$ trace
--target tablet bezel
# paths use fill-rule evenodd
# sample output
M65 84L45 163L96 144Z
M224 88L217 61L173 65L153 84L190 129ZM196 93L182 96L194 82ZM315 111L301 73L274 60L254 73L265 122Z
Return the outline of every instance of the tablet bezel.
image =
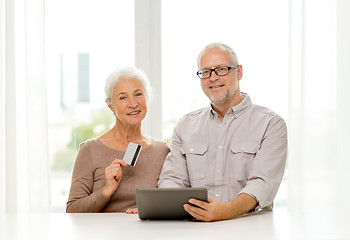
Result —
M194 198L200 200L208 202L208 194L206 188L137 188L136 191L136 200L138 211L139 218L142 220L150 219L148 220L169 220L190 219L194 218L184 210L183 205L188 202L189 198Z

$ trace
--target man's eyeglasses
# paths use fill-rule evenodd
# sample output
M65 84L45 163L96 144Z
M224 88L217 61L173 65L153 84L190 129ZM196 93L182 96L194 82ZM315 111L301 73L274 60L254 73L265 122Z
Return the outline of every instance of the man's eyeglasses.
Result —
M213 71L214 71L217 76L224 76L228 74L230 69L235 69L240 65L236 65L234 66L222 66L211 69L199 70L197 73L197 74L200 79L203 79L210 78Z

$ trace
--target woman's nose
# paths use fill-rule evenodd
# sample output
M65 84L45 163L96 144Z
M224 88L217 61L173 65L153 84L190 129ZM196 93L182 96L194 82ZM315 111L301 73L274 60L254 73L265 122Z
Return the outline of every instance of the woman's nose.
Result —
M133 108L134 108L138 106L138 103L136 99L132 97L131 99L130 97L129 106Z

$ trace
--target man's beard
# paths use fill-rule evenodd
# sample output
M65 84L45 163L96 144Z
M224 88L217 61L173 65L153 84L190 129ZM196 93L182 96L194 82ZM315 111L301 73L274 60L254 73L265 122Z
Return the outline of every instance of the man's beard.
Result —
M225 93L220 96L215 96L209 93L208 92L207 96L213 104L218 105L224 104L228 99L229 97L229 93L227 90Z

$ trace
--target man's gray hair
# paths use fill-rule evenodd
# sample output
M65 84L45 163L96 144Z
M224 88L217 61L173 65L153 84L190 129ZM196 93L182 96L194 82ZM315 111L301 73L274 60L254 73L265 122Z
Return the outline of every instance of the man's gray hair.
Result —
M233 65L239 64L238 58L236 54L232 48L226 44L218 42L214 42L207 45L199 54L197 58L197 63L198 69L200 66L200 61L203 54L208 50L216 48L221 48L228 51L230 55L231 60Z
M134 67L128 66L127 67L119 68L112 72L106 80L104 89L106 97L107 102L112 104L113 89L118 82L119 82L121 78L134 78L136 79L143 85L147 103L151 100L152 94L152 89L148 78L144 71L141 70Z

